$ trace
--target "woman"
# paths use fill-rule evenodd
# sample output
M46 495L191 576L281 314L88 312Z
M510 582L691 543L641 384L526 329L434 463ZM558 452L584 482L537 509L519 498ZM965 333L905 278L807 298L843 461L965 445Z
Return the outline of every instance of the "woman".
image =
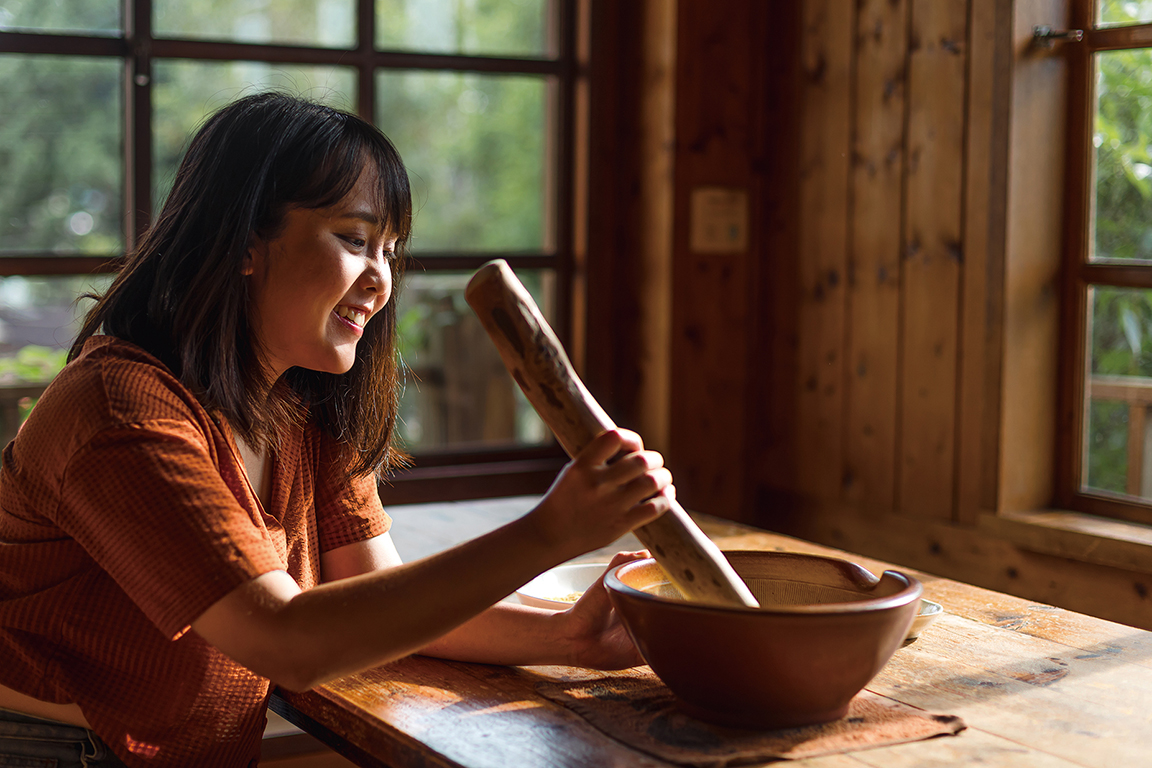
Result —
M497 602L537 573L610 541L665 512L674 489L660 458L628 431L605 432L568 465L535 510L499 530L427 559L402 565L387 533L389 522L376 491L376 476L403 459L391 445L396 417L395 282L400 276L412 216L407 174L394 148L373 126L354 116L282 95L264 94L241 99L215 114L196 135L158 220L88 317L64 369L4 454L0 482L0 648L0 726L79 729L95 751L107 746L127 766L251 766L257 759L270 685L299 690L417 652L461 660L508 664L567 663L614 669L641 662L598 585L568 612L554 614Z

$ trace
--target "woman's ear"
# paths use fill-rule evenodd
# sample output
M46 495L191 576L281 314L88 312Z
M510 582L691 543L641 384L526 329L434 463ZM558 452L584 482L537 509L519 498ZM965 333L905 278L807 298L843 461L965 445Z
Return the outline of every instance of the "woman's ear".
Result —
M267 244L264 240L257 236L253 235L247 251L242 260L241 273L244 276L251 276L256 270L258 265L262 264L267 254Z

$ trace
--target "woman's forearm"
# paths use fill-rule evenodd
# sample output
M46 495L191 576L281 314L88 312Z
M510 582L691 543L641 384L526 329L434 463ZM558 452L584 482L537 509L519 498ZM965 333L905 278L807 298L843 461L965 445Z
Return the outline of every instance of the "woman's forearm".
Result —
M571 664L574 650L564 628L562 614L550 610L503 602L487 609L469 621L421 648L418 652L423 655L461 661L505 665Z
M560 562L566 554L540 544L529 521L523 518L483 536L422 560L328 583L301 592L284 572L263 575L218 602L193 624L196 631L240 663L286 687L300 689L411 654L477 616L538 573ZM481 639L471 649L477 653L492 645Z

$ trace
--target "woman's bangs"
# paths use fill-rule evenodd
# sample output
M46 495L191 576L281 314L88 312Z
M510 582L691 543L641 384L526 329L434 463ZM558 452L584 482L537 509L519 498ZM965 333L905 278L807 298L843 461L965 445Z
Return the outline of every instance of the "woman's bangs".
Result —
M411 198L408 174L394 148L382 138L382 142L372 141L365 148L365 166L373 165L376 175L374 206L389 232L396 237L399 246L406 244L410 236L411 224Z

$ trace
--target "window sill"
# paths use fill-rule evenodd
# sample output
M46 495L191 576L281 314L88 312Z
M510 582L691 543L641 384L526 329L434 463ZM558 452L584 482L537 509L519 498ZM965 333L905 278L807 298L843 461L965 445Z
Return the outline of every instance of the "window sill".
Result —
M1100 517L1082 513L1057 510L1034 510L980 515L978 526L982 531L1033 552L1059 556L1090 563L1119 568L1152 575L1152 526Z
M380 495L385 507L397 504L426 503L545 493L568 459L561 456L495 462L419 467L398 472L384 479L379 485Z

